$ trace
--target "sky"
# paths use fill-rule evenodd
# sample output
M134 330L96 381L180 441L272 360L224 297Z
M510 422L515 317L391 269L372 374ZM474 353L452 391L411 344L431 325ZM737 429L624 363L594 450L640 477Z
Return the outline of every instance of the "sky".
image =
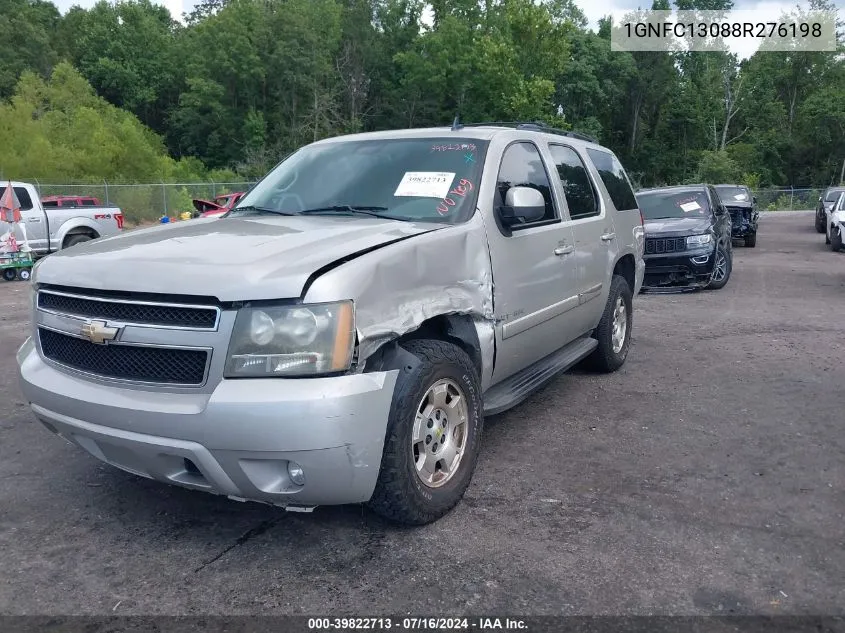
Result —
M638 6L651 7L651 0L576 0L576 4L584 11L591 28L596 29L600 18L610 14L621 17L625 12L635 10ZM760 13L760 18L775 19L783 12L788 11L798 4L798 0L734 0L734 9L744 11L753 10ZM181 20L183 13L190 13L196 3L195 0L152 0L153 2L166 6L175 19ZM746 58L753 53L757 45L753 40L746 37L745 41L729 41L730 48L742 58ZM52 0L63 14L72 6L77 5L86 8L94 5L97 0ZM845 0L835 0L840 19L845 19ZM801 3L806 6L806 2Z

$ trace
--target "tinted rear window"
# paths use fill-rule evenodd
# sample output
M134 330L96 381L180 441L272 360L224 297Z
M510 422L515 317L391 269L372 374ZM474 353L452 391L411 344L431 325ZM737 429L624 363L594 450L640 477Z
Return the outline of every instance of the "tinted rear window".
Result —
M94 199L90 198L86 198L81 201L83 206L96 206L96 202Z
M588 148L587 153L598 171L616 209L621 210L637 209L637 201L624 170L621 164L613 154L604 151Z
M21 187L13 187L13 190L17 198L20 205L21 210L29 210L33 208L32 201L28 192L25 188Z
M697 217L709 214L709 204L707 195L704 191L697 190L673 191L643 192L636 195L641 212L646 219L653 219Z

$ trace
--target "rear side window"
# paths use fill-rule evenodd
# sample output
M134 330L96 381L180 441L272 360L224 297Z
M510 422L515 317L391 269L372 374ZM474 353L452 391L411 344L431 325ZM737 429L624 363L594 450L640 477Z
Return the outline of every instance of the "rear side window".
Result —
M604 151L588 148L587 152L598 172L617 211L637 209L637 202L627 177L622 166L613 154Z
M82 198L81 202L83 206L96 206L96 202L94 199L90 198Z
M25 188L21 187L13 187L14 192L20 205L20 209L23 211L32 209L33 207L32 201L30 196L28 192Z
M571 147L551 144L549 148L555 162L556 170L563 188L569 210L570 218L574 220L598 215L600 211L592 184L580 156Z
M538 190L543 196L545 203L545 215L538 223L546 222L557 218L554 206L550 183L543 161L536 147L531 143L519 142L511 145L505 150L500 167L497 181L498 205L505 205L507 191L512 187L519 186L528 187ZM520 228L530 225L521 225Z

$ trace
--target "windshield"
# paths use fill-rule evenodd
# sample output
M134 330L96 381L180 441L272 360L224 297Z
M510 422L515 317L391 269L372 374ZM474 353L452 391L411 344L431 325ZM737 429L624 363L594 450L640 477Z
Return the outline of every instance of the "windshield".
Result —
M644 192L637 194L637 199L641 212L646 219L653 219L697 217L709 214L709 205L706 193L699 190L689 190L687 191L668 191Z
M750 202L751 198L747 190L741 187L721 187L717 186L716 189L722 201L725 205L729 205L730 203L735 201L742 202Z
M229 202L229 196L222 196L224 197L219 197L214 199L214 203L222 207L224 207L228 206Z
M839 197L839 195L844 191L840 189L834 190L829 190L826 195L825 202L835 202Z
M388 218L421 222L456 223L465 221L473 214L481 173L488 142L483 140L451 137L437 138L415 138L332 142L304 147L282 162L240 200L232 215L251 212L254 208L290 213L323 209L327 212L344 213L339 207L368 209Z

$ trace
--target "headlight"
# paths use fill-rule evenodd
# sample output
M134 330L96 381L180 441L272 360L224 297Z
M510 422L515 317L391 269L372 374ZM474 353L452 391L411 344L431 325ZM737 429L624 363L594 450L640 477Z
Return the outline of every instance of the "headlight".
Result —
M248 306L239 310L235 323L226 363L225 376L229 378L244 377L311 376L347 370L351 366L355 337L353 305L351 301L323 304L276 306Z
M686 243L688 247L694 247L705 246L711 243L713 237L709 234L705 234L703 235L698 235L690 236L686 238Z

